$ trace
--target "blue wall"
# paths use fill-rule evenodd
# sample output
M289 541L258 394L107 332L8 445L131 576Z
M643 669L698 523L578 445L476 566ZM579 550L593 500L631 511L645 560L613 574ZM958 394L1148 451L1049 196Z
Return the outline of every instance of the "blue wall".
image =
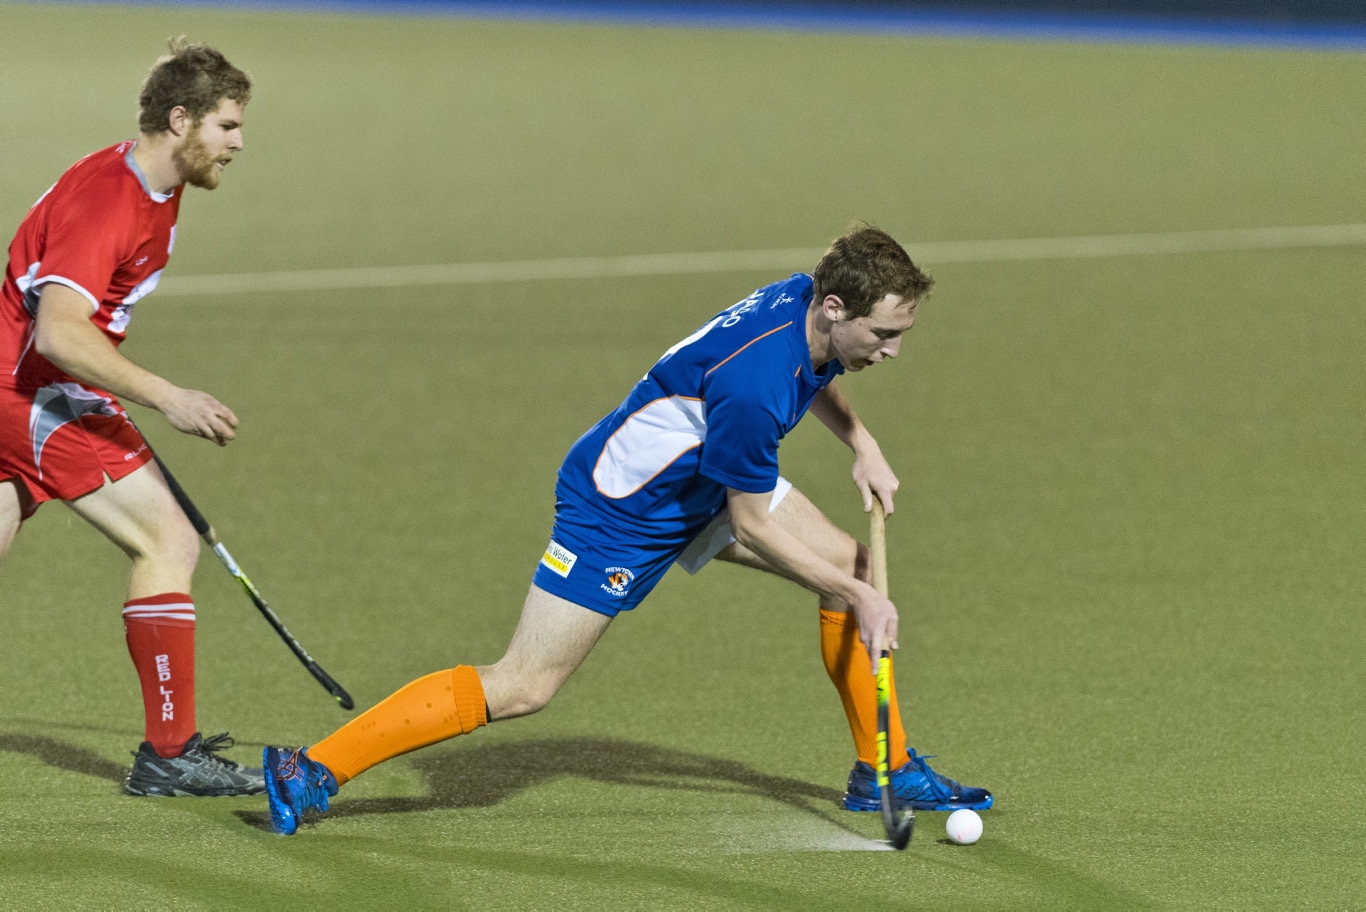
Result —
M980 35L1053 39L1282 46L1354 51L1366 50L1366 0L853 0L844 3L831 0L140 0L149 5L193 5L217 8L281 8L334 10L360 14L458 15L496 18L634 22L638 23ZM73 5L139 2L135 0L73 0Z
M469 0L399 0L397 6L457 9L461 7L479 7L489 12L498 7L559 9L563 11L640 13L654 10L660 13L715 12L794 14L805 13L818 16L857 15L861 13L904 14L924 13L1081 15L1115 17L1161 17L1165 19L1220 20L1261 24L1366 23L1366 0L856 0L852 2L832 2L825 0L714 0L692 3L676 0L543 0L539 2L473 2Z

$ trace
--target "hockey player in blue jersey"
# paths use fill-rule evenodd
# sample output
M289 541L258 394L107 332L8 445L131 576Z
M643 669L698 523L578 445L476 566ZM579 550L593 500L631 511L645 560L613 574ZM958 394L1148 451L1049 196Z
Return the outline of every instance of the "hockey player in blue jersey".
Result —
M933 282L888 234L865 224L836 239L810 275L799 274L759 289L668 350L620 404L572 445L558 475L555 522L511 642L501 660L490 666L459 666L419 678L306 750L266 747L263 761L273 826L281 833L293 833L306 809L326 810L338 787L378 762L496 721L527 715L543 708L592 649L614 616L637 607L675 561L693 574L713 557L770 572L793 581L819 595L822 658L845 708L857 755L843 801L849 810L877 810L875 657L898 642L896 607L871 586L866 548L832 523L778 472L778 444L809 410L854 453L853 476L867 512L877 497L890 515L898 481L875 441L833 382L840 376L894 358ZM899 802L918 809L990 808L991 792L961 784L935 771L909 746L894 702L888 756L907 758L891 778Z

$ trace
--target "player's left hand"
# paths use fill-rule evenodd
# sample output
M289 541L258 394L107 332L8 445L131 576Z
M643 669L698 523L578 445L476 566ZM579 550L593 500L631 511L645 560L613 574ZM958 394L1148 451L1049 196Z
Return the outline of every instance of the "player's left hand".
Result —
M875 441L870 437L856 450L853 468L853 477L862 497L864 513L871 512L874 496L881 501L885 514L890 516L894 511L893 499L899 487L899 480L884 457Z

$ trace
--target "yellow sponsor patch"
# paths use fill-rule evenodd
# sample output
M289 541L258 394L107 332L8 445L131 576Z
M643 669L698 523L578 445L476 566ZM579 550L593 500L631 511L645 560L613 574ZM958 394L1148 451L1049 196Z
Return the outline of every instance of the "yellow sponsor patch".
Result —
M557 543L551 540L541 560L541 564L562 577L567 578L577 559L576 555Z

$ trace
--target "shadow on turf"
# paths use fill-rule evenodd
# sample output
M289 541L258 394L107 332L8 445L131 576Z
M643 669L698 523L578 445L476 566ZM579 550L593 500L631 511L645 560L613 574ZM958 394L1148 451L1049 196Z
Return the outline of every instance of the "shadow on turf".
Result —
M0 751L4 751L28 755L56 768L122 783L131 765L114 763L89 750L47 737L12 733L0 733Z
M540 739L413 756L411 763L426 779L430 790L427 797L334 799L329 817L338 817L494 806L524 791L565 775L611 784L699 792L751 794L778 801L854 833L833 814L843 792L791 778L768 775L739 763L635 742L599 739ZM238 810L236 816L254 827L270 830L268 813Z

